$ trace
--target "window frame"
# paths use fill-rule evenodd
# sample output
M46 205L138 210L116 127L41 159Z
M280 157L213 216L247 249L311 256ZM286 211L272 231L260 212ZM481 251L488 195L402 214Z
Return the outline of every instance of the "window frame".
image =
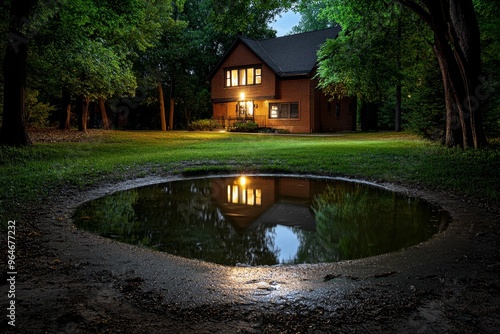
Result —
M300 106L299 102L270 102L269 104L268 117L269 119L274 120L299 120L300 118ZM277 112L277 116L273 118L273 106L278 106ZM292 105L296 106L296 108L294 108L294 112L296 110L297 117L291 117L292 113ZM286 106L287 111L286 111L288 116L286 117L282 117L281 114L282 114L284 109L283 106Z
M234 67L224 68L224 87L227 88L243 87L250 86L256 86L262 84L262 65L254 65ZM253 74L249 75L249 70ZM253 83L248 83L251 81ZM251 80L248 79L251 78Z

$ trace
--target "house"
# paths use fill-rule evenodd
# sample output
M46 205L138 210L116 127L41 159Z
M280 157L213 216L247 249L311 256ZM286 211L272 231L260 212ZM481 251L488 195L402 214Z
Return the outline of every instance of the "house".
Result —
M213 110L213 117L227 128L239 120L252 120L262 127L287 130L294 133L351 131L356 129L356 98L332 99L318 88L318 81L315 77L317 68L317 51L326 40L337 37L341 27L336 27L328 29L264 40L255 40L239 36L210 75Z

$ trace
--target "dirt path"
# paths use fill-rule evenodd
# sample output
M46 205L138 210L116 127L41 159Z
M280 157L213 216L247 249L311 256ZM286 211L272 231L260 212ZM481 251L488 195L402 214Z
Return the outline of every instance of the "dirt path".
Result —
M82 202L118 190L168 180L164 178L149 178L108 185L83 193L72 191L47 200L43 207L29 209L24 221L15 221L18 227L17 248L16 307L15 330L7 323L5 298L2 303L3 314L2 332L35 333L327 333L335 332L438 333L496 333L500 327L500 237L498 212L453 196L389 185L384 185L394 190L421 197L438 204L451 213L453 222L446 231L429 241L406 250L366 259L330 264L260 267L228 267L181 258L111 241L73 228L70 217L75 207ZM1 287L1 296L7 296L8 284Z

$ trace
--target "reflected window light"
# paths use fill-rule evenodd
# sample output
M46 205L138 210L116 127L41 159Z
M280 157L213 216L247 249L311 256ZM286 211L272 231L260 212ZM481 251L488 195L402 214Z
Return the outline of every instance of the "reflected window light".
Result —
M231 201L231 187L229 184L227 187L227 202L230 203Z
M262 196L261 189L256 189L255 192L255 201L256 205L262 205Z
M247 194L246 189L243 188L241 191L242 192L241 197L241 204L247 204Z
M247 189L247 204L251 206L255 205L255 197L254 190L252 189Z
M238 204L239 200L239 187L237 185L233 185L232 190L232 203L237 204Z

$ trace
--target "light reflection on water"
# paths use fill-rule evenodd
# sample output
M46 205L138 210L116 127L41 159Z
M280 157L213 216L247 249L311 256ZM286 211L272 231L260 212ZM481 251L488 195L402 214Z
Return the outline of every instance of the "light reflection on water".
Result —
M100 235L133 244L140 245L182 256L228 265L244 264L257 265L333 262L376 255L404 248L424 241L446 226L448 214L424 201L363 184L329 179L310 179L287 177L241 177L225 177L181 180L123 191L85 203L75 212L74 219L77 226Z

